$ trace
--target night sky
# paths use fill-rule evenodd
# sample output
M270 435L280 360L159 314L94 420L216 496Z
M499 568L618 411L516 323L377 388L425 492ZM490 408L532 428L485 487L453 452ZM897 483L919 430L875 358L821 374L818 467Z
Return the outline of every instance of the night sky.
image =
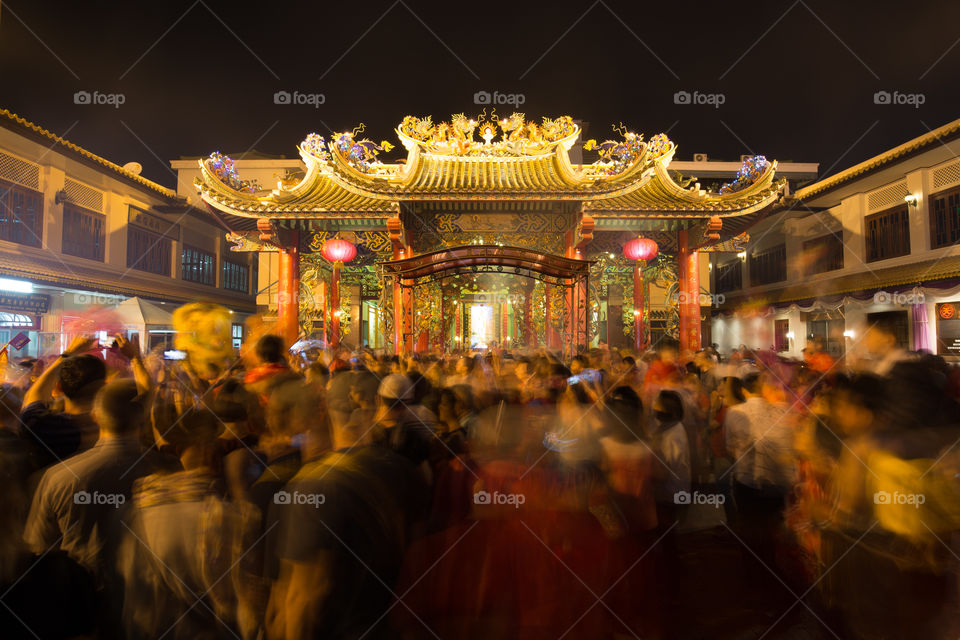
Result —
M296 155L295 146L307 133L349 130L363 121L368 138L397 143L393 129L407 113L447 120L452 112L480 113L474 93L521 95L527 118L567 115L590 122L589 137L607 138L618 121L648 136L665 130L678 143L680 160L700 151L715 159L737 159L743 153L760 153L779 160L820 162L822 174L833 173L960 116L956 81L960 73L960 2L848 2L824 1L707 3L623 0L568 2L431 3L403 0L392 2L294 2L244 3L203 0L137 2L11 0L0 5L0 105L118 163L140 161L145 176L172 187L175 181L167 160L219 151L237 154L254 147L262 153ZM298 92L300 99L324 104L274 104L277 91ZM109 103L120 93L124 104L75 104L76 91ZM891 104L875 104L877 91L888 92ZM512 104L499 104L498 114L515 110Z

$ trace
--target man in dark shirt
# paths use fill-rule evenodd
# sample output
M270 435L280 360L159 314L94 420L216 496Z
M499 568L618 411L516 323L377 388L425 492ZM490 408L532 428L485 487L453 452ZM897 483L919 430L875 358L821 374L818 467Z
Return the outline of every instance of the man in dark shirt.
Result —
M315 462L307 464L277 497L275 506L280 522L276 551L282 562L279 578L272 591L267 620L269 638L385 638L385 615L390 604L411 525L424 514L427 494L424 483L408 460L384 447L372 445L342 452L334 452Z
M77 337L63 354L48 366L25 395L21 415L24 437L35 445L37 466L44 467L92 447L99 437L99 428L90 416L95 395L104 384L106 376L106 368L102 359L88 353L96 342L91 338ZM50 407L55 390L63 397L63 411L54 411Z

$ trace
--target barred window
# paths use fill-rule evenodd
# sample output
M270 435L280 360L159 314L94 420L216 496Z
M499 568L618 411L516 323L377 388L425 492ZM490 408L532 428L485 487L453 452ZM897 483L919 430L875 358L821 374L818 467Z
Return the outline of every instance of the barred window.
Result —
M940 248L956 244L960 239L960 188L932 195L931 220L931 248Z
M105 244L106 238L105 229L106 215L90 211L70 203L64 203L63 210L62 241L62 253L70 255L103 262L105 254Z
M891 210L866 217L866 244L867 262L881 260L910 254L909 216L907 204Z
M769 284L786 280L786 253L785 244L781 244L766 251L754 253L750 256L750 285L756 285Z
M128 225L127 252L127 267L151 273L167 276L171 276L171 266L172 240L168 237L155 233L134 225Z
M832 233L804 242L803 247L804 254L809 257L809 273L814 274L835 270L842 269L844 265L844 247L841 232Z
M230 261L224 260L222 264L221 285L222 288L245 293L249 291L249 266Z
M717 293L726 293L740 290L742 287L742 263L739 258L724 265L718 265L716 273L716 289Z
M14 184L0 179L0 239L28 246L37 247L42 246L43 197L41 193Z
M215 287L215 272L216 254L184 244L181 256L181 279Z

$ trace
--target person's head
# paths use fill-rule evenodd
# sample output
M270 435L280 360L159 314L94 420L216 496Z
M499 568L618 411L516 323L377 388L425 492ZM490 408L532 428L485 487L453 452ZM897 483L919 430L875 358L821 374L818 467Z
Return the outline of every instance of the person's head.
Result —
M190 469L213 465L217 449L216 442L223 428L222 423L213 412L204 408L198 409L191 408L184 412L179 418L173 427L166 431L163 438L175 447L184 469Z
M475 361L470 357L462 357L457 362L455 371L457 375L461 375L461 376L470 374L473 370Z
M868 328L864 337L864 345L871 355L882 357L897 347L896 329L892 319L887 317L881 317L872 321Z
M403 374L395 373L387 376L381 381L378 390L378 396L379 402L389 410L400 410L413 400L413 386L409 377Z
M367 409L375 407L380 381L374 374L367 372L358 372L354 377L350 391L350 400L357 406L361 408Z
M261 337L256 344L255 348L255 352L258 362L262 364L276 364L285 362L286 349L283 339L278 335L268 334Z
M577 355L573 357L569 368L572 375L580 374L579 373L590 366L588 358L583 355Z
M728 406L732 406L745 402L745 398L743 390L743 383L740 378L733 376L729 376L723 379L722 390L724 404Z
M137 433L143 424L144 418L144 407L135 382L128 379L119 379L104 386L95 397L93 409L91 414L100 428L101 434L106 434L112 436L123 436Z
M683 402L678 392L671 390L661 390L653 404L654 415L659 423L664 426L671 425L682 420L684 415Z
M103 360L92 355L86 354L69 357L64 360L58 372L58 388L68 400L77 405L89 405L103 386L106 379L106 366Z
M676 361L679 351L679 346L676 340L669 338L665 338L660 341L657 349L660 360L665 363L670 364Z
M762 375L758 372L752 372L743 377L742 384L742 392L745 399L762 396Z
M453 407L455 415L459 418L474 412L475 410L475 404L473 390L469 385L455 385L452 389L454 403Z
M846 435L854 435L865 431L875 424L878 415L882 409L885 395L883 382L880 378L867 374L863 374L850 379L840 381L831 394L830 410L835 425Z
M410 371L407 375L411 382L412 388L412 399L411 404L422 404L423 400L432 392L432 385L425 375L418 371Z
M636 367L636 361L634 357L628 355L628 356L623 357L621 362L623 367L624 371L633 371Z
M605 404L609 414L607 422L607 433L616 440L622 442L631 442L643 438L643 432L641 426L642 402L638 394L630 386L620 386L613 389L609 394Z

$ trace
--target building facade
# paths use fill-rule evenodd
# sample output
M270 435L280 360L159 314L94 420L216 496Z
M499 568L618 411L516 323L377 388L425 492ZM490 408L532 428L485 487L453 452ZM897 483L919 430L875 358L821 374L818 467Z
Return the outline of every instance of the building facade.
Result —
M235 335L242 336L242 318L255 310L253 284L256 266L247 255L230 253L222 231L206 213L191 206L194 193L182 194L140 176L136 162L121 166L96 155L4 109L0 113L0 347L22 331L31 339L23 349L9 351L12 358L60 353L74 332L106 334L115 330L139 334L144 349L169 341L169 314L184 301L206 300L227 306L236 313ZM135 296L146 304L117 306Z
M711 325L713 339L724 353L741 346L773 350L797 358L815 340L836 356L862 349L863 334L870 323L885 317L897 328L899 344L908 349L923 349L951 357L960 355L960 260L955 249L960 236L960 120L950 123L877 156L796 191L750 230L751 241L737 254L715 255L710 268L714 291L725 295L725 302L714 312Z

